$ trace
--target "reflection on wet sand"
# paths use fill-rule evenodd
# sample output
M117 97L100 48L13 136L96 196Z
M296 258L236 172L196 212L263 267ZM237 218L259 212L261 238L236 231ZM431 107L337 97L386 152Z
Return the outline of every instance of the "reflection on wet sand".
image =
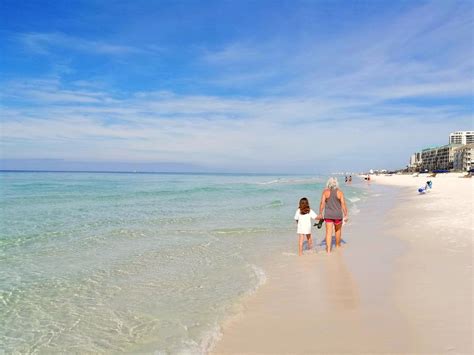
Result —
M327 304L336 309L343 310L350 310L359 308L360 300L358 286L351 272L347 266L344 255L343 250L339 249L334 249L325 262L322 263L322 271L321 275L322 279L323 290L325 290L324 297L326 298Z

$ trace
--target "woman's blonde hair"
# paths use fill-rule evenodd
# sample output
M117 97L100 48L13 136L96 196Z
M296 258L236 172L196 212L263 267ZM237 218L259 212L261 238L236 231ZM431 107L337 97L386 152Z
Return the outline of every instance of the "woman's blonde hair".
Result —
M337 178L335 177L330 177L327 182L326 187L329 189L337 189L339 187Z

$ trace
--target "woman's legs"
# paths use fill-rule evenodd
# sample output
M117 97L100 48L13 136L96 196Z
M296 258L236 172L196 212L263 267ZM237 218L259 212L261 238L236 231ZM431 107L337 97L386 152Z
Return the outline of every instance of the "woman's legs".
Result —
M326 224L326 249L327 253L329 253L331 252L332 240L332 236L333 226L334 224L335 223L326 221L325 226Z
M341 245L342 226L342 223L338 223L340 224L335 224L335 233L336 243L336 247L340 247Z

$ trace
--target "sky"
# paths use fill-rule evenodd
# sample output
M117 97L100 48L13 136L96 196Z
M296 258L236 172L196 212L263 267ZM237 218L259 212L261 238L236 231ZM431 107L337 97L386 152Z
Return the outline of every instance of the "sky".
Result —
M474 44L474 3L470 1L321 1L245 1L154 1L136 0L32 1L0 0L0 169L63 170L113 170L214 172L315 173L405 168L411 154L426 147L447 144L450 131L473 130Z

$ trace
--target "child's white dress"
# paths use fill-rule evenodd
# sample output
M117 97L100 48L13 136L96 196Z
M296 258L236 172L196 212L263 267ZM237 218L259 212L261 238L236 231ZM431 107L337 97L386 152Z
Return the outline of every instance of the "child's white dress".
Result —
M298 221L297 230L297 234L311 234L311 229L312 223L311 219L316 219L317 215L311 208L310 212L306 214L302 215L299 208L298 208L295 214L295 215L294 219Z

